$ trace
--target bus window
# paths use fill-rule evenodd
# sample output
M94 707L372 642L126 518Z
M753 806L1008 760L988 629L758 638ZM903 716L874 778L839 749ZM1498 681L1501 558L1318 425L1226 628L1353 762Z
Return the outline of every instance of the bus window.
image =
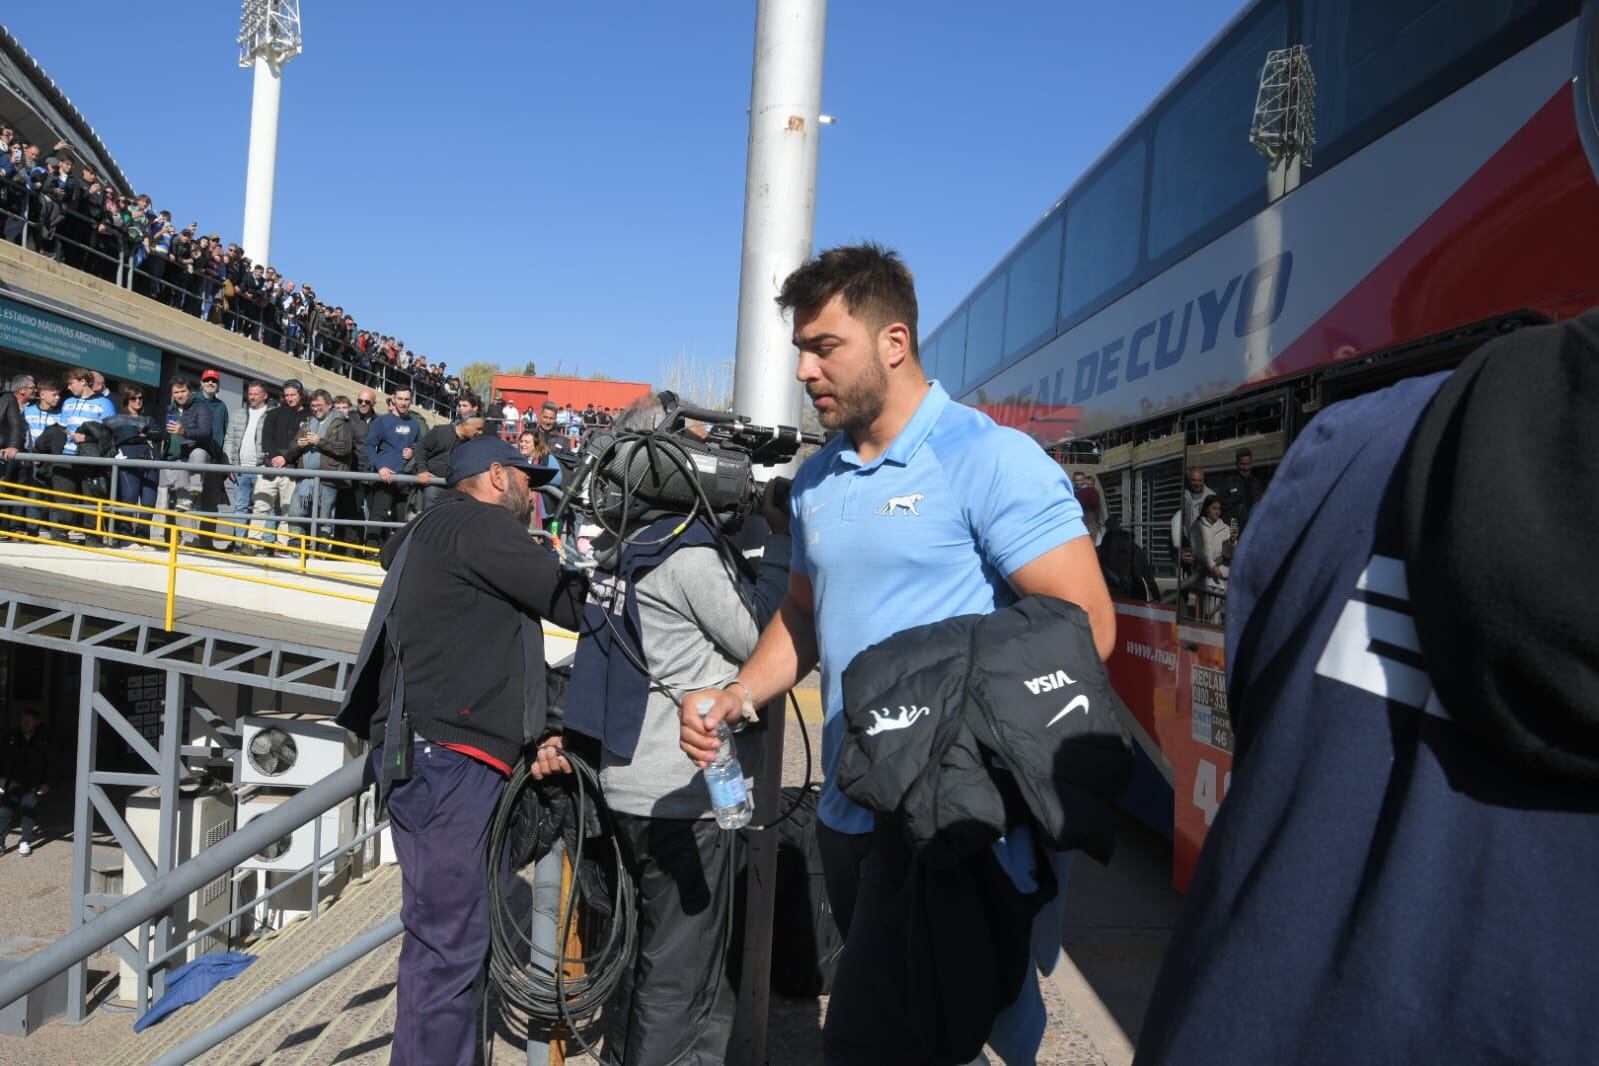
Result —
M1181 507L1183 484L1182 458L1178 458L1142 467L1138 472L1138 510L1134 533L1137 540L1147 551L1151 565L1158 579L1175 585L1178 566L1178 544L1173 540L1171 518Z
M1266 162L1252 147L1247 136L1253 115L1261 67L1268 52L1287 46L1287 7L1273 4L1258 11L1208 62L1176 90L1154 127L1148 250L1151 259L1163 256L1216 225L1229 225L1266 204Z
M1004 330L1004 317L1006 290L1006 273L1002 268L974 296L969 304L965 364L963 378L966 383L981 381L1000 368Z
M1004 329L1006 362L1029 352L1054 335L1060 290L1061 248L1064 212L1056 212L1015 256L1010 267Z
M1316 79L1316 170L1324 169L1486 71L1491 66L1578 13L1573 0L1305 0L1302 35Z
M1107 165L1103 167L1073 194L1067 205L1066 240L1061 301L1061 328L1066 328L1097 306L1097 302L1128 279L1138 266L1141 241L1146 146L1141 138L1135 138Z
M938 364L941 381L952 396L960 395L965 377L963 371L967 322L967 310L963 307L957 314L951 317L938 332Z

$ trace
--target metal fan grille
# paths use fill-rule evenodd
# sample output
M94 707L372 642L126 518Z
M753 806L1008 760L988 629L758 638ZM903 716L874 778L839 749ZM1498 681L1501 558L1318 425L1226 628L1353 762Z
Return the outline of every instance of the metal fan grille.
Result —
M285 836L257 853L257 859L264 861L275 861L287 853L292 845L292 836Z
M292 770L298 760L298 748L293 736L281 729L273 727L261 730L254 737L249 746L248 755L252 768L264 776L280 776Z

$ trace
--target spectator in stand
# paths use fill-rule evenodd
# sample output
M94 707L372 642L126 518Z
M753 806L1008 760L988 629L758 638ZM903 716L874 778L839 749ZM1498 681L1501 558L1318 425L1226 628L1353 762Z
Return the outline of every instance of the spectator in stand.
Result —
M1221 496L1223 507L1222 519L1233 528L1235 533L1241 533L1248 521L1251 511L1265 493L1265 484L1260 475L1254 473L1252 452L1248 447L1238 449L1235 453L1235 469L1223 482Z
M273 406L264 384L258 381L251 381L246 385L244 406L230 419L224 447L228 462L235 467L259 467L267 465L270 456L263 443L267 414ZM272 506L265 493L259 491L260 474L240 473L235 475L233 511L238 516L271 514ZM264 541L267 531L265 523L255 519L242 529L235 528L235 533L257 543ZM248 543L244 550L255 550Z
M354 409L348 413L356 471L367 473L373 472L367 448L370 429L377 417L375 392L370 387L359 390ZM336 505L336 514L341 519L363 521L367 520L371 483L365 480L345 483L341 488ZM348 538L353 543L361 543L365 539L354 526L343 527ZM342 397L335 400L335 407L339 406Z
M561 425L557 405L552 401L546 401L541 408L539 414L538 427L543 436L546 445L553 458L556 453L564 454L570 451L570 442L565 430Z
M522 430L519 435L517 444L518 450L540 468L552 468L556 471L554 475L547 483L551 488L560 486L562 475L560 467L551 453L543 433L534 425ZM534 512L530 528L537 530L543 529L546 516L545 501L542 493L534 492Z
M414 449L414 456L409 465L409 472L416 474L422 486L422 510L427 511L437 504L448 491L445 484L450 475L450 457L459 445L481 435L485 430L486 420L475 416L450 424L442 424L426 431Z
M302 423L296 440L295 463L300 469L343 472L351 469L351 431L346 417L333 409L333 398L325 389L316 389L311 395L308 414ZM301 479L293 497L293 513L297 518L318 520L316 526L305 525L313 534L331 538L334 527L320 522L334 517L337 493L336 482ZM328 550L326 544L319 550Z
M18 453L27 450L29 435L28 421L22 410L32 401L35 391L35 381L32 375L22 374L13 377L6 384L4 393L0 395L0 481L24 494L31 478L25 475L24 464L15 458ZM23 508L19 504L7 503L0 512L6 516L5 526L12 529L17 528Z
M4 463L4 473L0 478L11 482L10 470L16 455L26 447L28 439L28 425L21 408L31 399L35 384L32 375L22 374L14 377L8 382L4 393L0 395L0 457Z
M40 439L52 427L60 423L60 406L63 387L60 381L53 379L42 379L33 392L33 400L23 407L23 414L28 427L28 452L38 451ZM29 524L29 533L37 531L43 539L54 539L65 536L65 531L57 531L47 527L42 528L35 524L44 518L45 512L41 506L26 508L25 519ZM37 463L29 463L19 475L37 488L43 488L49 473Z
M65 245L61 238L61 230L65 217L65 188L52 183L45 187L39 199L39 213L37 235L37 250L58 263L65 260Z
M421 435L417 421L411 416L412 390L400 386L390 394L391 412L380 417L372 424L368 437L367 451L370 464L379 476L381 482L373 487L370 503L370 522L405 522L405 504L408 490L393 484L394 476L405 472L414 455L414 447ZM385 544L394 531L390 526L369 530L368 545L379 547Z
M213 420L213 436L219 440L226 440L230 413L224 401L219 398L220 384L220 375L217 370L209 368L201 372L200 379L201 400L211 409Z
M177 375L170 380L170 402L165 426L169 441L168 456L180 462L202 464L212 463L221 452L221 444L213 437L211 408L199 400L188 377ZM220 502L220 483L215 477L173 469L163 472L161 481L172 509L185 512L198 508L203 512L215 512ZM200 549L212 549L213 541L203 531L205 523L180 518L179 524L196 530L193 544Z
M503 424L500 431L502 437L513 434L518 430L521 417L521 413L515 405L513 401L508 399L504 403L502 411Z
M66 438L60 454L69 456L80 454L104 457L109 455L108 440L93 448L82 448L91 438L88 424L97 422L102 430L106 422L116 414L115 404L95 392L92 371L79 367L67 371L66 382L70 398L63 404L60 421L66 431ZM109 494L108 473L102 469L61 464L54 468L50 484L55 491L106 498ZM55 520L86 529L93 526L94 517L75 511L62 511ZM85 535L75 530L68 535L75 541Z
M149 461L159 458L158 448L166 436L158 419L146 413L146 396L143 389L133 383L123 383L119 388L121 412L106 421L120 458ZM118 500L147 509L154 508L158 500L161 472L153 467L123 467L118 470ZM139 536L142 524L131 517L112 525L123 537ZM143 531L154 547L159 548L165 540L159 522L151 522ZM135 547L140 545L130 543L124 546Z
M265 413L261 444L267 466L278 469L291 466L304 416L304 385L297 379L290 379L283 384L281 404ZM253 505L254 514L269 516L265 524L260 551L272 552L289 544L287 524L271 522L271 516L284 516L290 513L295 489L295 479L285 476L264 476L259 479L255 488L255 498L266 501L264 510L257 504ZM270 532L275 525L278 533L275 546Z
M482 414L486 421L486 430L495 435L501 435L505 418L505 405L503 395L500 391L496 390L491 401L483 407Z
M50 792L51 762L47 739L40 730L40 716L36 710L28 708L22 711L18 728L8 735L0 755L0 854L4 854L4 844L15 812L20 814L20 841L18 849L21 856L28 856L33 849L35 832L35 814L39 800Z

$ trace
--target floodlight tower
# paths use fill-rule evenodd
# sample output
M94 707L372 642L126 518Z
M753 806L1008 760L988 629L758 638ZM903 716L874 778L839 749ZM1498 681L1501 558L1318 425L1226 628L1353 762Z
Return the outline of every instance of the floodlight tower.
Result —
M241 67L254 67L254 81L243 234L243 251L254 263L269 263L282 67L302 51L298 0L243 0L241 29L238 39Z

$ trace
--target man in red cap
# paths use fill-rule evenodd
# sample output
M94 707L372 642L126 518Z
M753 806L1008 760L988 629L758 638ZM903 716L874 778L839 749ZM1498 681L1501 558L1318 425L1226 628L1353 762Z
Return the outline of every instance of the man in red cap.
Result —
M213 420L213 437L219 441L225 440L229 414L226 403L219 397L220 383L220 372L213 368L207 368L200 373L201 400L211 409Z

